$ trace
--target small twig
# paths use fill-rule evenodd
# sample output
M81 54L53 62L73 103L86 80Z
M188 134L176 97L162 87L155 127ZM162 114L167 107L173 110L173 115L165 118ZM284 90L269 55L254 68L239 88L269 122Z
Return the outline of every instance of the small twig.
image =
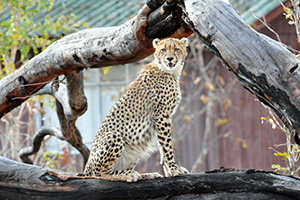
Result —
M253 12L249 11L251 13L252 17L259 21L274 34L275 34L275 37L276 35L278 41L281 43L282 43L280 37L277 32L272 29L267 23L264 14L263 16L263 20L262 20L259 18L255 16Z
M283 43L282 42L280 37L278 33L271 28L267 23L265 17L266 16L263 16L263 20L262 20L259 18L255 16L253 12L250 12L253 18L257 19L259 21L269 30L275 35L278 41L279 42L286 48L290 50L295 53L299 53L299 51L292 48L293 47L288 46ZM283 3L282 5L284 6Z
M30 86L43 85L50 84L48 83L52 82L52 87L56 87L59 83L61 83L65 80L66 76L63 76L65 77L61 80L60 80L52 81L54 80L43 82L38 83L26 84L22 85L22 87ZM12 100L23 99L23 100L26 99L30 98L37 95L38 93L38 92L36 93L28 96L22 97L15 97L11 98ZM17 87L19 87L18 85Z

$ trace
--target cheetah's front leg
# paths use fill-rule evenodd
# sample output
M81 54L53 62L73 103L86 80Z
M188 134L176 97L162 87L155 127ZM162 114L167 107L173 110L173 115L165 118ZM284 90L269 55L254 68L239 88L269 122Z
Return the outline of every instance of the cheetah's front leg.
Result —
M186 168L178 166L175 161L174 156L171 137L170 131L171 133L171 125L170 120L163 120L163 122L158 124L157 125L157 138L158 140L161 157L161 161L160 161L163 167L164 171L166 177L175 176L177 176L183 174L188 174L189 172Z

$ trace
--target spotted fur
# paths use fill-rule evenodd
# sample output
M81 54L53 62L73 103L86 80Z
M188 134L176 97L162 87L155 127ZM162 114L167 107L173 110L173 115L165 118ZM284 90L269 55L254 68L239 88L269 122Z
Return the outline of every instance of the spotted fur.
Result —
M176 39L166 39L161 41L156 39L152 42L155 49L154 55L155 59L152 63L148 64L135 81L131 83L125 94L112 108L104 120L94 140L90 156L83 173L86 176L95 176L132 182L145 178L156 178L162 176L157 173L152 173L140 174L134 170L135 166L139 159L150 155L151 151L149 147L153 144L153 141L157 141L160 150L161 158L161 163L164 169L165 176L175 176L189 173L186 169L178 166L175 162L172 145L171 134L171 118L175 111L181 99L181 95L179 79L187 53L186 48L188 39L184 38L180 40Z

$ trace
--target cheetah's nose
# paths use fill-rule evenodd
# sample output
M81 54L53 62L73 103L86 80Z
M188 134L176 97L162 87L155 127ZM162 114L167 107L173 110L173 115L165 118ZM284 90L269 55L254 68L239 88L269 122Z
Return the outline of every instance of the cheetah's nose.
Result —
M168 62L169 61L171 61L175 58L171 57L167 57Z

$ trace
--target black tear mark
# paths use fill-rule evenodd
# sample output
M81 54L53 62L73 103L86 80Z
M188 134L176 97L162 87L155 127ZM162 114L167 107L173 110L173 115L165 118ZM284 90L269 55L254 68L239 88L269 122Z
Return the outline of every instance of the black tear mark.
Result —
M256 171L253 169L248 169L244 172L247 174L255 173Z
M300 145L300 141L299 134L298 132L295 132L294 139L297 144Z
M77 53L73 54L72 56L75 61L76 62L80 62L80 60L78 56L75 54Z
M18 79L19 84L18 88L21 95L29 94L29 93L26 88L27 81L26 80L23 76L19 76Z
M212 35L208 34L206 38L211 44L212 41Z
M298 67L298 65L296 65L288 71L290 72L288 73L292 73L296 71Z

